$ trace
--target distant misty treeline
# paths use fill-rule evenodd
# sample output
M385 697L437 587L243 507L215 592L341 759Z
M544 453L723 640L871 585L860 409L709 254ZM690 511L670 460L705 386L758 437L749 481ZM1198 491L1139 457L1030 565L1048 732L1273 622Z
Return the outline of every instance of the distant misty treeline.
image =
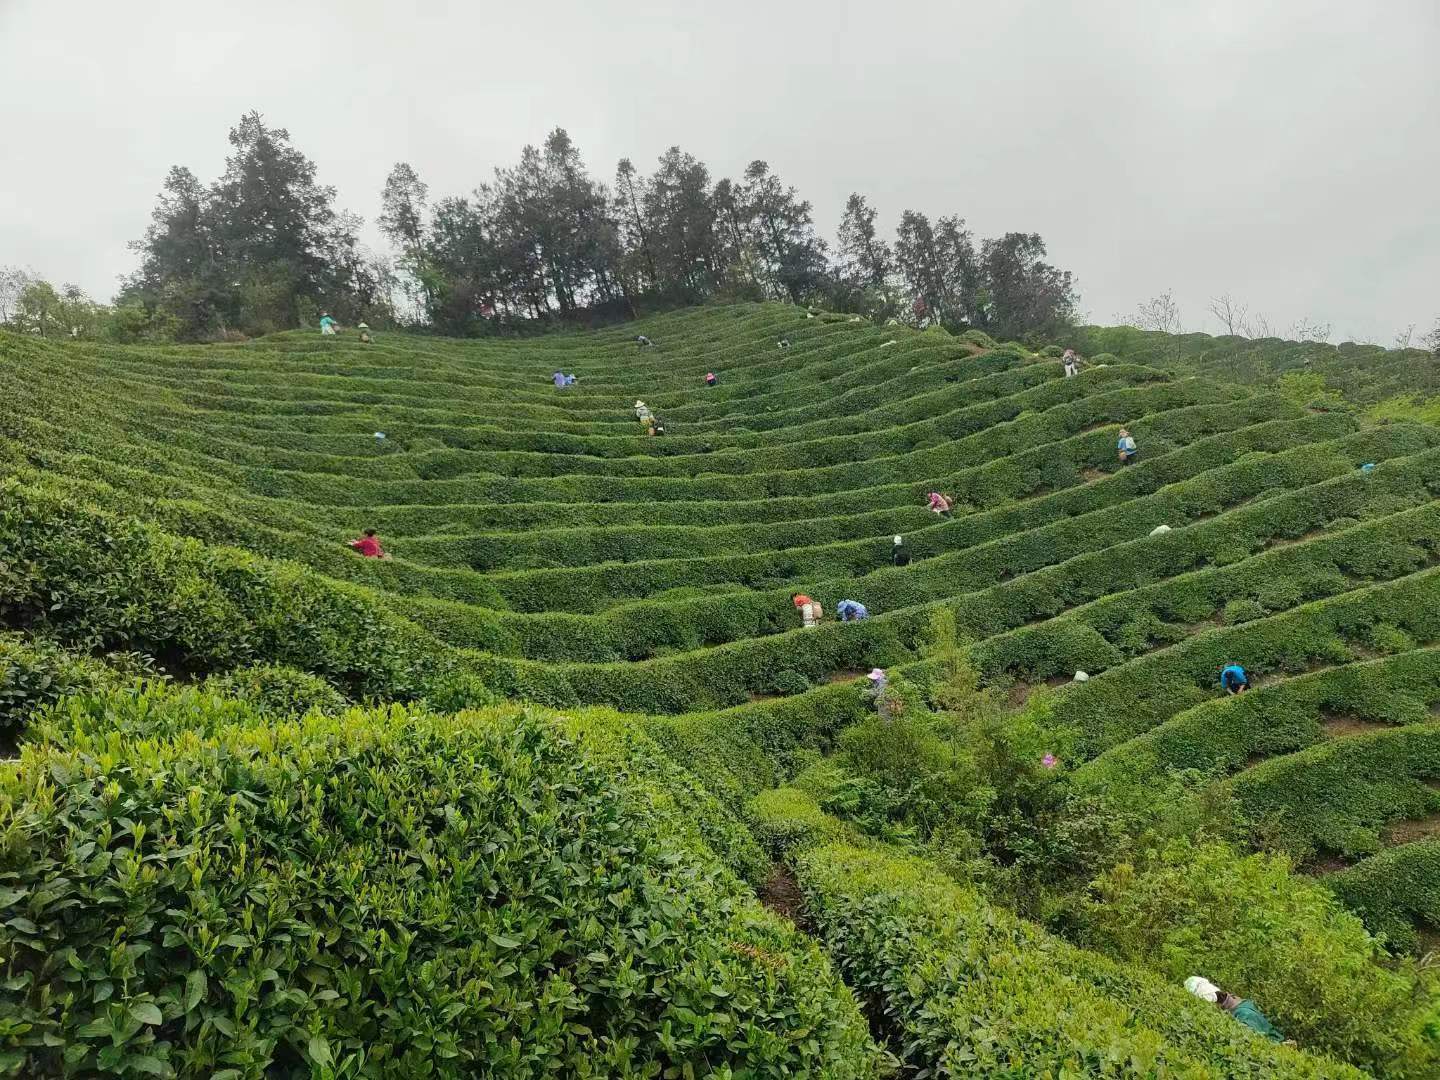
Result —
M362 218L337 208L335 189L316 182L316 166L291 144L288 133L250 112L230 133L231 152L222 176L207 187L184 166L171 169L145 236L134 244L142 263L116 299L132 321L183 339L263 332L311 323L323 309L343 322L405 323L457 335L486 334L556 322L597 322L717 299L782 299L875 318L984 330L999 338L1053 334L1071 319L1076 299L1071 275L1046 263L1044 242L1038 234L1010 233L995 239L975 239L961 218L904 211L893 239L880 234L876 211L861 194L850 195L833 243L816 234L811 203L757 159L737 178L714 179L704 162L674 146L647 173L622 158L609 185L594 178L568 134L560 128L468 193L433 199L417 171L405 162L394 166L381 194L379 229L394 246L393 257L367 252L358 239Z

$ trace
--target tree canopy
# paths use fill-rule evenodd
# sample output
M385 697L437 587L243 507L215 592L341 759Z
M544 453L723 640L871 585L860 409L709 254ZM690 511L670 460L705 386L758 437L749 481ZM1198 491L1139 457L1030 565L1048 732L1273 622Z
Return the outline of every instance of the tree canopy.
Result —
M389 302L388 270L360 247L358 236L363 219L335 207L336 189L318 183L316 165L291 144L288 131L267 125L260 113L247 113L228 134L232 150L222 176L206 188L189 168L174 166L168 174L145 236L131 245L141 255L141 266L122 289L121 300L164 312L178 321L181 337L201 338L236 329L251 333L293 327L325 308L343 321L381 317Z
M858 192L847 200L833 249L815 230L812 205L761 160L752 161L738 178L715 178L705 163L679 146L668 147L647 176L629 157L620 159L610 188L592 177L569 133L557 127L540 147L525 147L516 166L497 168L493 179L464 196L444 198L426 215L426 186L409 163L397 163L383 189L380 225L395 246L408 294L418 300L420 322L446 333L480 333L520 321L634 314L713 299L774 299L958 330L975 326L1005 337L1056 331L1070 320L1076 303L1071 276L1043 262L1045 244L1037 234L1012 233L979 246L957 215L931 218L906 209L893 244L879 233L877 210Z
M647 175L629 157L619 160L610 186L593 176L569 133L558 127L468 192L431 199L429 188L409 162L395 163L383 187L376 225L393 248L393 264L368 253L359 241L362 219L337 207L335 188L319 183L316 165L293 145L288 132L251 111L232 128L225 171L208 187L183 165L171 168L137 250L142 265L126 283L119 301L178 327L179 336L192 339L269 331L312 323L322 310L345 322L399 320L447 334L476 335L559 321L605 320L715 299L772 299L957 330L973 327L1004 337L1055 332L1070 319L1076 302L1071 275L1046 264L1040 236L1018 232L977 243L961 218L904 210L893 242L880 234L877 210L857 192L845 204L834 248L816 232L813 205L762 160L753 160L738 177L715 177L704 162L678 145L667 148Z

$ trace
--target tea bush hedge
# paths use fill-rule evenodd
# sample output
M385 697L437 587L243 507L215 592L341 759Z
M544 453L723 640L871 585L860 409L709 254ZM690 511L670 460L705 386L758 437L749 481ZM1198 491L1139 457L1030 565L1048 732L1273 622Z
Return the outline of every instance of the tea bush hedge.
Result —
M1416 925L1440 926L1440 838L1419 840L1384 850L1361 861L1355 865L1326 876L1323 880L1345 904L1357 912L1372 932L1383 935L1401 949L1415 949L1421 944Z
M1177 983L1197 971L1224 988L1243 988L1244 995L1264 1004L1265 1014L1304 1047L1325 1050L1382 1076L1431 1076L1440 1066L1440 1044L1421 1034L1435 983L1413 965L1397 965L1355 916L1343 910L1325 886L1294 873L1284 857L1237 854L1225 844L1180 842L1158 848L1136 863L1124 862L1098 877L1080 921L1079 940L1114 957L1160 971Z
M1256 339L1195 333L1172 335L1126 327L1085 327L1076 337L1076 346L1084 353L1108 352L1118 360L1238 383L1272 385L1289 372L1317 375L1342 391L1348 400L1369 403L1403 392L1440 393L1440 371L1423 349L1392 349L1346 341L1338 346L1320 342L1299 342L1270 338Z
M1357 724L1404 724L1428 719L1430 707L1440 700L1440 649L1429 647L1379 659L1324 669L1268 684L1243 695L1216 698L1177 715L1146 734L1127 741L1078 769L1076 781L1104 789L1118 799L1140 797L1170 770L1198 770L1212 775L1234 773L1258 758L1292 753L1327 739L1327 724L1335 720Z
M843 845L827 845L802 854L796 866L810 916L852 988L878 1002L885 1026L895 1029L908 1068L939 1075L1206 1076L1362 1076L1351 1066L1269 1044L1174 983L1168 985L1062 942L985 903L977 894L916 861Z
M1066 725L1075 733L1077 749L1086 759L1149 730L1184 709L1219 696L1218 673L1227 664L1239 658L1261 686L1268 677L1307 670L1311 665L1348 663L1361 657L1354 650L1372 648L1377 630L1397 628L1412 641L1437 640L1437 602L1440 598L1440 571L1430 569L1387 583L1375 585L1311 603L1269 618L1200 633L1182 643L1139 658L1065 691L1060 706Z
M433 643L415 628L380 611L362 595L295 565L268 561L235 549L211 547L174 537L132 519L116 518L80 507L43 489L0 479L0 617L9 625L48 635L79 649L137 649L172 658L184 670L226 669L263 661L295 664L357 694L375 693L400 698L416 695L441 666Z
M66 695L113 685L122 680L122 674L105 663L87 656L78 655L52 642L16 633L2 633L0 637L0 742L10 745L23 722L33 711L58 700Z
M545 719L527 715L441 717L396 709L282 723L230 723L146 739L77 731L66 746L33 744L0 783L0 883L13 916L0 930L9 962L1 1002L4 1064L23 1074L307 1076L326 1070L366 1075L648 1075L669 1069L702 1075L876 1075L878 1060L853 1001L823 959L789 925L761 910L695 840L655 811L645 780L625 777Z
M1369 854L1381 848L1384 827L1411 819L1440 816L1440 724L1420 723L1333 739L1291 755L1264 761L1234 777L1228 784L1245 816L1265 824L1269 841L1302 857L1319 850L1350 856Z

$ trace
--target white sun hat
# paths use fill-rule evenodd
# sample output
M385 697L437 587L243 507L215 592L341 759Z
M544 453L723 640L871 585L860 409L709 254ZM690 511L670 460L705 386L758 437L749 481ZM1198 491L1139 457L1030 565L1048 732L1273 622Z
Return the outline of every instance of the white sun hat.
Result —
M1184 981L1185 988L1194 995L1212 1004L1218 1000L1219 990L1217 986L1201 976L1191 976Z

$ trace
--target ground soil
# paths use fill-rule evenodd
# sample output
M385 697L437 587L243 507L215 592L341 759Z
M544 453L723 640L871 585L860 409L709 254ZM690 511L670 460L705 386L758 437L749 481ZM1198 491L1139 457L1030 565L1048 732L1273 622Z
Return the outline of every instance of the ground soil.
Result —
M765 906L798 925L803 923L804 899L793 873L787 865L777 862L772 867L769 875L758 891L758 897Z
M1017 708L1023 705L1036 688L1034 684L1023 682L1018 682L1008 691L1008 701L1011 706ZM1044 679L1044 685L1052 690L1071 684L1074 676L1058 675Z
M1342 738L1376 731L1392 726L1382 722L1370 721L1348 715L1327 715L1321 722L1321 726L1327 738Z
M1272 550L1286 547L1305 542L1326 534L1327 530L1322 528L1312 530L1294 538L1274 537L1269 540L1266 545L1268 550Z
M1391 845L1398 845L1415 842L1440 834L1440 812L1420 818L1397 822L1387 828L1385 835L1386 842Z
M1440 930L1421 924L1416 927L1418 943L1418 951L1422 956L1433 953L1440 953Z

